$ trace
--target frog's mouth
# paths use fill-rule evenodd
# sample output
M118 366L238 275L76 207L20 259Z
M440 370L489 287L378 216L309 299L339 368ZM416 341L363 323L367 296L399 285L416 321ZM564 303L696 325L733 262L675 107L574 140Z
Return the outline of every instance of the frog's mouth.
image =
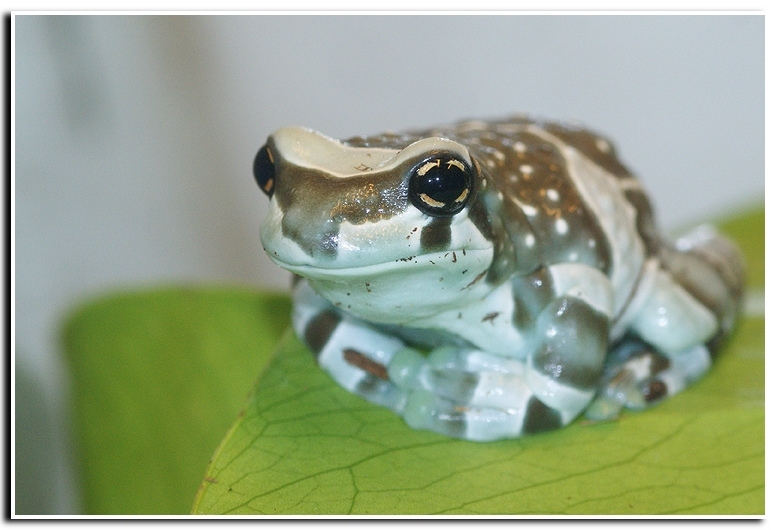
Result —
M377 279L388 276L399 276L420 273L430 273L456 271L464 278L471 278L483 272L491 264L493 253L492 247L487 249L471 249L449 250L438 252L407 256L375 263L352 266L327 261L322 265L295 263L289 262L269 252L270 259L279 266L306 279L338 282L359 279Z
M475 250L444 251L400 258L373 264L348 267L329 268L303 264L293 265L278 259L273 260L280 266L306 279L314 290L337 307L347 312L374 322L393 324L413 323L422 318L429 318L438 314L444 309L463 307L485 296L492 287L486 280L493 256L492 248Z
M488 259L482 269L488 266L492 258L493 246L469 218L467 209L449 217L429 217L412 206L393 216L375 222L353 223L346 221L337 223L297 218L291 221L288 212L284 212L274 196L271 201L269 212L261 227L261 241L268 256L279 266L303 277L314 279L338 279L387 275L403 269L408 274L411 270L431 267L440 269L451 268L465 275L477 266L470 261L476 260L481 264Z

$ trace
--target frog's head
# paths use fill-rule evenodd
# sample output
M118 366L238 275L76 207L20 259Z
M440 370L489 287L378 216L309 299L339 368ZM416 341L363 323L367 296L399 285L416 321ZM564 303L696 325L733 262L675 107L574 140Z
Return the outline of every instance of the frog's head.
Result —
M494 248L477 226L480 216L470 214L484 185L477 166L464 145L444 138L422 138L401 149L353 147L308 129L288 126L275 132L259 151L254 163L254 174L261 189L271 198L270 211L262 226L261 237L264 248L273 261L284 268L308 279L317 290L336 304L365 316L366 311L408 310L407 316L433 314L467 296L491 263ZM382 319L372 312L371 318Z

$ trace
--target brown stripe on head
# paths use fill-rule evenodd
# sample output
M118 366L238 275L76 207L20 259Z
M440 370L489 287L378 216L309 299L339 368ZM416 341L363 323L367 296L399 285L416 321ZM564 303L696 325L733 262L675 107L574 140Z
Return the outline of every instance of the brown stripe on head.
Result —
M295 166L280 160L277 164L277 174L274 196L284 215L282 219L282 232L284 236L294 241L309 255L321 257L335 257L340 226L344 221L355 225L386 220L405 211L408 206L407 189L403 170L386 171L347 177L336 177L315 169Z
M340 222L347 221L353 224L360 224L388 219L404 211L407 206L407 193L403 169L395 169L391 171L376 171L362 176L336 177L320 170L301 167L280 163L275 195L282 211L287 215L295 209L305 213L308 217L319 214L324 218Z

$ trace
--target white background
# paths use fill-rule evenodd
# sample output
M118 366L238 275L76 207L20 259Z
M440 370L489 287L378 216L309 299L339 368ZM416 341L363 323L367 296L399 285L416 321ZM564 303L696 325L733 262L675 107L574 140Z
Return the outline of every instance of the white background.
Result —
M251 161L269 133L284 125L307 125L336 138L445 123L460 118L496 117L520 111L543 117L579 120L615 140L624 161L640 175L654 201L660 224L669 229L764 201L764 17L735 15L590 15L580 16L200 16L196 17L118 16L55 17L23 16L14 17L15 71L15 322L17 366L39 387L53 411L53 425L41 424L42 436L59 432L65 386L56 337L63 315L84 300L113 290L179 282L228 283L286 289L287 277L262 255L258 234L267 201L251 178ZM50 510L78 511L78 498L59 462Z

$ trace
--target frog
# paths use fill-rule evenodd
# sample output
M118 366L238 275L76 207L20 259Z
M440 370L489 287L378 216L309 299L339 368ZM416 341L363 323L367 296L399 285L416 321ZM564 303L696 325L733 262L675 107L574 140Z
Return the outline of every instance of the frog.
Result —
M410 427L477 442L514 438L561 428L581 417L586 421L614 421L624 409L643 410L677 394L703 377L738 319L744 282L744 262L736 245L707 224L673 239L660 233L646 189L618 156L613 141L577 123L513 115L504 118L462 120L446 125L337 140L306 127L284 127L271 134L254 159L253 174L258 185L271 201L261 228L261 245L272 261L293 274L292 328L317 362L342 388L400 416Z

